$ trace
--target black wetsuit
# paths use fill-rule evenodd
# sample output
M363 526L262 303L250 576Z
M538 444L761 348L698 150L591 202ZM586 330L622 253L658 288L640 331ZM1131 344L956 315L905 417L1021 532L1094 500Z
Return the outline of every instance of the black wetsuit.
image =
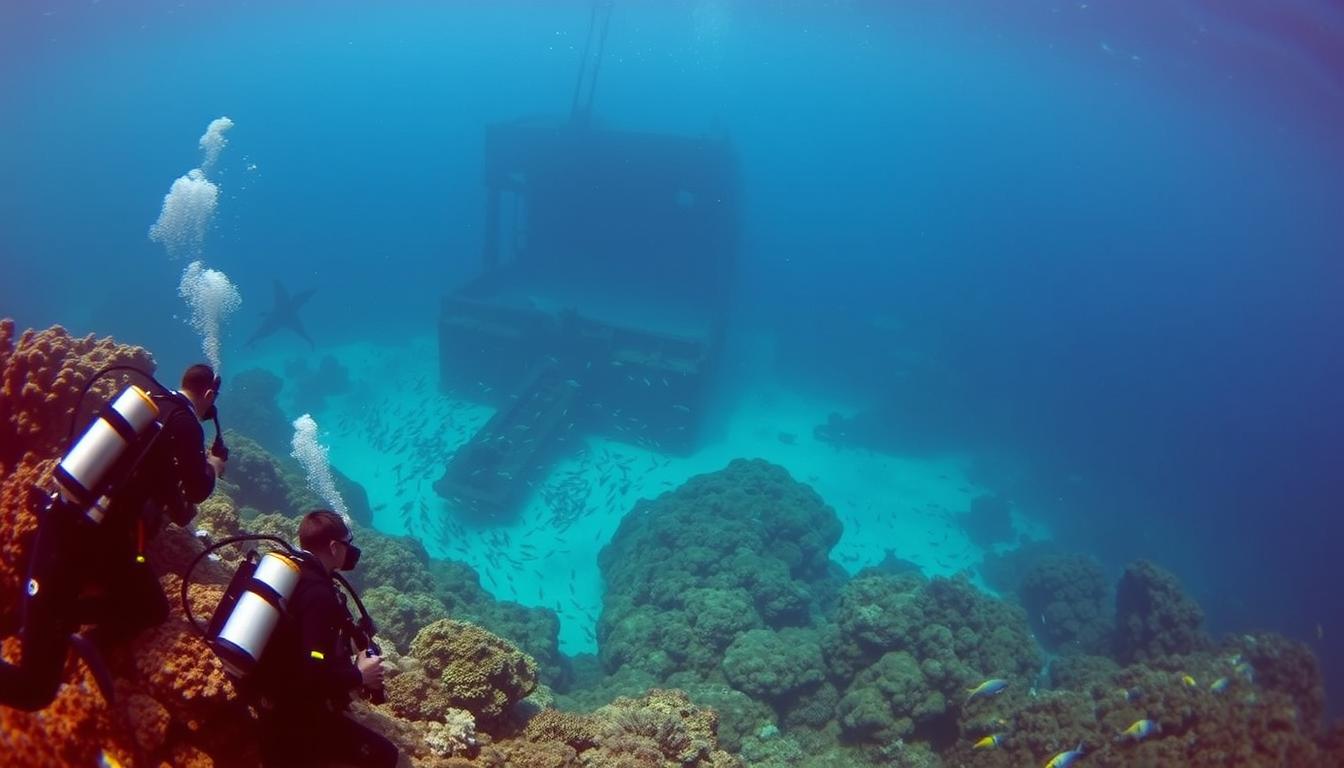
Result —
M86 634L95 646L106 648L166 619L169 605L156 576L143 557L145 544L161 527L165 513L181 525L189 521L195 505L209 496L215 486L215 472L206 459L202 427L188 400L177 394L157 399L163 428L139 465L116 493L102 524L91 524L78 506L58 499L40 512L38 533L30 555L29 584L37 582L37 594L26 593L23 606L22 649L19 664L0 663L0 704L32 711L47 707L59 688L71 634L84 624L96 625Z
M330 575L316 558L306 554L301 557L301 576L288 603L290 619L274 637L258 672L265 704L261 709L261 746L263 765L279 767L324 765L335 763L375 768L396 766L399 756L397 748L385 737L345 716L351 693L362 684L362 676L353 661L352 630L354 624L341 592Z

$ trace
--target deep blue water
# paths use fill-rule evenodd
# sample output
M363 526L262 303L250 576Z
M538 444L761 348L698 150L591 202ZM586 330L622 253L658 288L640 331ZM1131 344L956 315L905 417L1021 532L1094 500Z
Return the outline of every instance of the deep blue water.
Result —
M1176 571L1206 609L1213 630L1274 629L1311 643L1324 660L1337 703L1344 688L1344 616L1336 597L1344 501L1344 141L1344 12L1326 2L822 2L617 2L595 104L598 123L612 128L730 136L741 160L744 212L734 336L773 339L772 377L863 405L901 405L923 416L909 438L911 450L967 450L983 457L986 473L1051 523L1067 546L1095 553L1112 567L1142 555ZM438 297L475 270L481 247L483 126L497 120L566 113L588 18L588 2L252 3L103 2L7 2L0 9L0 312L33 327L56 322L150 346L167 367L197 355L175 291L181 267L145 235L171 182L201 161L196 142L210 120L227 114L236 124L213 178L223 192L204 258L229 274L245 296L234 334L245 334L269 300L271 279L318 290L305 318L316 339L433 333Z

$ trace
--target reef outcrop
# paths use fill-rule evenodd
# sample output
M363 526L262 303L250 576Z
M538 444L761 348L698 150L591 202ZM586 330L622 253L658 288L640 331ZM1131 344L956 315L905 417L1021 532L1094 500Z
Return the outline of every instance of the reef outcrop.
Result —
M600 656L608 673L635 666L662 680L677 672L693 670L705 676L720 675L723 653L743 631L808 626L821 604L838 587L839 576L828 555L842 532L837 516L810 487L795 482L783 468L758 460L735 460L720 472L693 477L675 491L638 505L624 518L611 543L600 552L599 561L608 588L599 625Z
M1169 572L1148 561L1139 561L1127 567L1117 588L1115 615L1115 652L1118 660L1124 663L1159 659L1165 656L1190 653L1207 648L1212 644L1202 628L1204 617L1199 605L1184 594L1177 579Z
M387 684L388 699L393 711L412 719L440 720L446 707L469 710L477 721L488 725L501 722L512 707L533 692L537 685L537 664L511 643L475 625L449 619L442 619L420 629L410 647L410 657L416 664L393 677Z
M1105 654L1112 642L1113 620L1111 589L1100 566L1094 559L1080 555L1050 555L1039 561L1027 571L1018 590L1018 595L1036 634L1046 648L1052 651L1065 653Z

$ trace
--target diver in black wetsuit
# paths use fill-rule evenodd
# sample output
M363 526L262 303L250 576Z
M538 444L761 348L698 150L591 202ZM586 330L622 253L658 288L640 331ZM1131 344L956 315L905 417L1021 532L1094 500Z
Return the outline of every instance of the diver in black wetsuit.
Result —
M72 641L99 674L102 669L93 652L123 642L142 629L159 624L168 616L169 605L157 578L145 558L145 545L163 525L165 516L183 526L195 516L195 504L207 499L226 466L226 448L206 454L201 421L212 418L219 380L208 365L193 365L184 372L180 391L154 396L160 428L141 460L112 497L101 524L92 525L70 504L55 496L39 513L39 531L30 554L29 579L24 599L21 658L17 664L0 661L0 704L30 711L42 709L52 701L59 687L69 645ZM71 634L88 623L94 626L82 635Z
M362 687L372 690L381 689L384 671L381 656L365 646L371 640L360 633L332 576L336 570L352 571L361 554L346 523L334 511L318 510L306 514L299 527L300 577L287 606L291 620L284 623L263 660L261 722L261 750L263 765L281 767L339 764L379 768L396 766L400 753L388 739L343 715L353 692Z

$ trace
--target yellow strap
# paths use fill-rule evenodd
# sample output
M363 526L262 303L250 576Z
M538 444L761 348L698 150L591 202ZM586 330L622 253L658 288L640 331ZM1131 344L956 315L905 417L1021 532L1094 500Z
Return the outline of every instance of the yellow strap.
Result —
M325 656L322 652L315 650L310 652L311 658L319 660L324 660Z

